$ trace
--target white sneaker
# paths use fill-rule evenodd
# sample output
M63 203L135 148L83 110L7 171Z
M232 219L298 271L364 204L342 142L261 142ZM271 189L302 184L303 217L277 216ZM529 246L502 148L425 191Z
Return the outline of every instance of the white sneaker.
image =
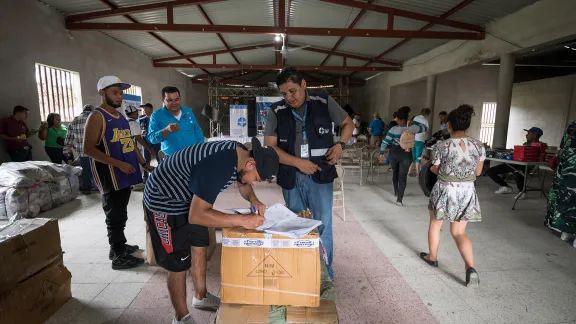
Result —
M139 183L141 184L137 184L132 186L132 190L137 191L143 191L145 186L143 183Z
M575 239L575 235L570 233L564 232L561 233L560 239L563 241L569 242L574 240Z
M494 192L497 194L504 194L511 193L513 192L512 188L504 186L500 187L497 191Z
M576 239L573 244L573 247L576 248Z
M526 193L519 193L516 197L516 199L521 200L525 200L527 197Z
M198 300L195 296L193 299L193 307L199 309L217 309L220 305L221 302L219 297L216 296L208 292L205 298L201 300Z
M172 324L196 324L196 322L195 322L190 314L189 314L185 316L180 320L177 320L175 316L173 319Z

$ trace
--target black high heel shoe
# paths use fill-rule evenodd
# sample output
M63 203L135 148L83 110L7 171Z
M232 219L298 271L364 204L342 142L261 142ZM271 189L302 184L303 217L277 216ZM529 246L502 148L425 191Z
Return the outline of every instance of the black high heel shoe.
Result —
M438 267L438 261L432 261L427 259L426 256L428 256L428 254L424 252L421 252L420 254L420 258L424 261L429 265L433 267Z
M474 268L468 268L466 271L466 286L469 287L478 287L480 282L478 273L477 272Z

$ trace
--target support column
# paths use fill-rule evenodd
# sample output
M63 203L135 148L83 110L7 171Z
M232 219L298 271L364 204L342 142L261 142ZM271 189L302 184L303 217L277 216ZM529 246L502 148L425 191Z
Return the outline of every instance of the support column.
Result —
M431 113L428 121L431 129L427 132L429 139L432 136L434 128L434 120L436 120L435 115L435 101L436 93L437 75L429 75L427 78L427 83L426 104L426 108L431 109Z
M506 146L509 121L511 104L513 83L514 77L515 57L510 54L503 54L500 59L499 79L498 84L496 114L495 119L493 143L492 147L497 148L505 148Z

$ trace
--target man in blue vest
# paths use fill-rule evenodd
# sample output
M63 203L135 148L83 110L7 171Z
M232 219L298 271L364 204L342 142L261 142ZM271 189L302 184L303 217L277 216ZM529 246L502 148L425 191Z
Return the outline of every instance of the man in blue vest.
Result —
M332 264L333 252L332 219L333 191L333 182L337 175L334 165L341 156L346 143L352 136L354 124L344 109L325 92L306 91L306 82L296 68L284 68L277 76L276 83L284 99L271 105L267 118L265 133L265 145L274 147L280 158L280 165L276 182L282 187L284 198L289 209L296 213L309 209L315 219L322 221L323 225L319 228L322 245L322 252L331 278L333 278ZM333 125L339 125L342 131L339 143L334 143Z
M195 144L204 143L204 136L202 130L195 117L192 109L181 105L180 91L176 87L169 86L162 88L162 99L165 107L153 112L150 118L148 133L145 139L152 144L156 144L161 143L161 150L166 155L171 155L177 151Z

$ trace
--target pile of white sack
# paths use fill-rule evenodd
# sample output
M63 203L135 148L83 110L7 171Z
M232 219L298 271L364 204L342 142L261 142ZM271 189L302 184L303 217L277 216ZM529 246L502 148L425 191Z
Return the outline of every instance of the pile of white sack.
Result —
M29 161L27 162L12 162L0 164L0 221L13 221L22 218L34 218L42 211L46 211L73 200L79 195L79 178L82 168L63 164L58 164L42 161Z

